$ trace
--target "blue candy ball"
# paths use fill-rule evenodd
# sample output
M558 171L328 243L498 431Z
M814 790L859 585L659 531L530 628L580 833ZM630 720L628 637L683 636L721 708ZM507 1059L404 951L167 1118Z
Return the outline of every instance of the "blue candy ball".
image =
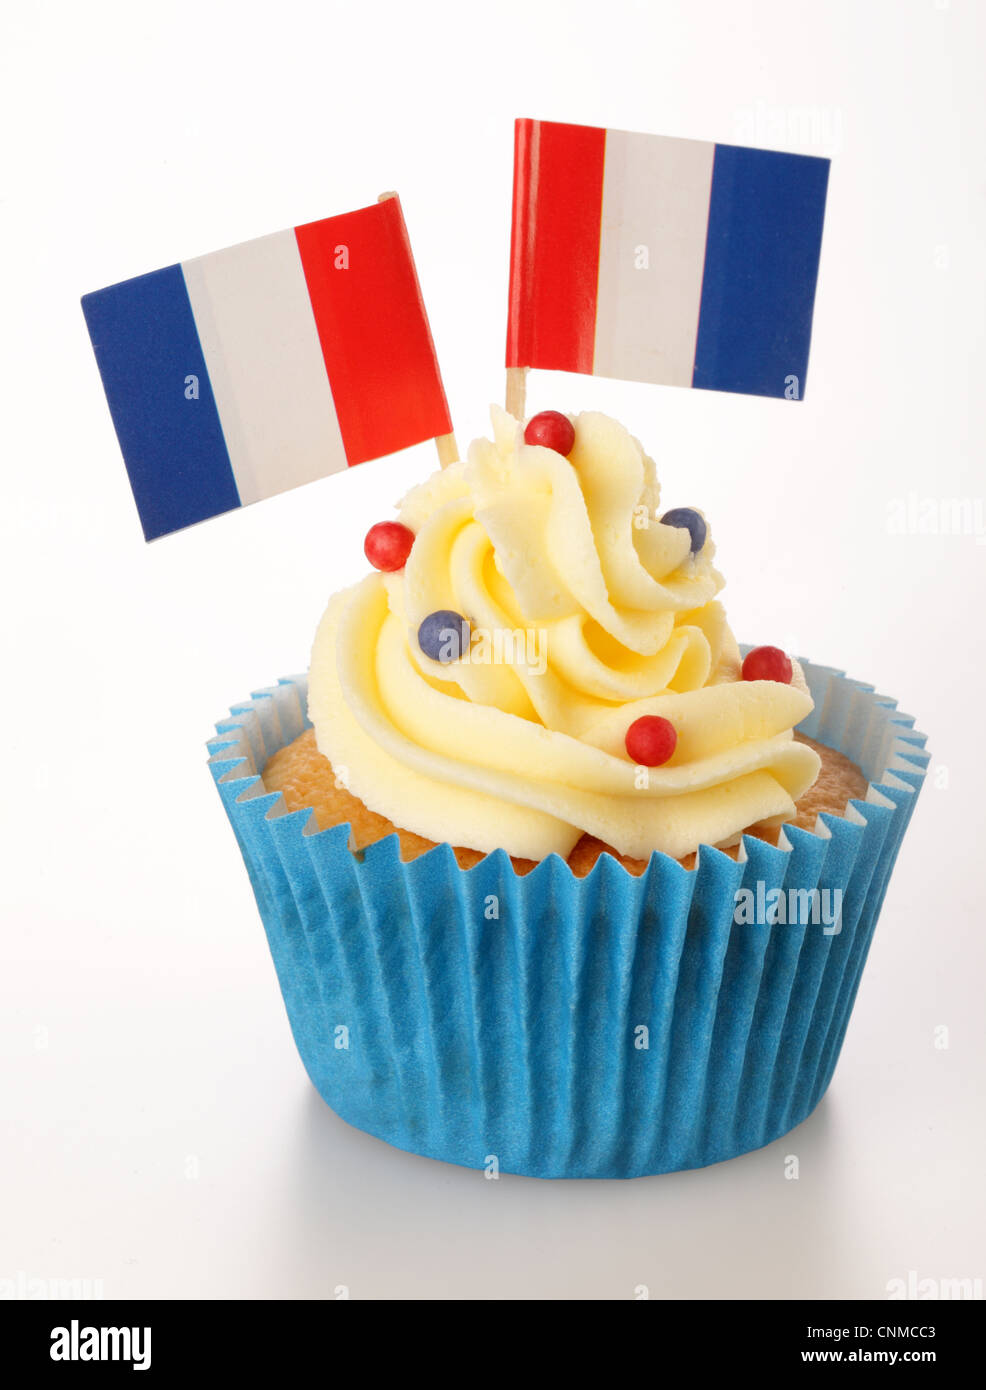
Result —
M689 530L691 541L690 549L692 554L697 554L704 546L707 535L707 526L705 520L695 509L687 507L680 507L668 511L661 519L662 524Z
M431 659L446 664L459 659L468 649L470 640L470 627L467 619L452 610L439 610L427 616L420 625L418 631L418 641L421 651Z

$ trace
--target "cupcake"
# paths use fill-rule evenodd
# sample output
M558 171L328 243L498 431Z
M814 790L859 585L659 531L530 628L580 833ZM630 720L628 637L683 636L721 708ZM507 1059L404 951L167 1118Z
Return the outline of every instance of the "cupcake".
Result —
M691 505L662 511L655 465L625 428L600 413L537 415L526 427L494 407L492 435L406 496L396 519L373 528L366 542L372 572L330 602L315 637L308 680L290 679L235 708L212 745L212 769L248 866L301 1057L317 1090L344 1119L402 1148L469 1166L541 1176L632 1176L706 1165L764 1145L805 1119L826 1089L834 1068L890 870L927 761L912 722L868 687L769 647L741 650L725 618L711 526Z

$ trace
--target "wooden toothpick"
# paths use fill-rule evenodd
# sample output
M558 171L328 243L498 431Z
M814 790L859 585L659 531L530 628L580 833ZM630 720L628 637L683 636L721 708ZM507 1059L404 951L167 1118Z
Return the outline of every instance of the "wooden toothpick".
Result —
M506 370L506 387L505 404L507 412L520 421L524 419L526 404L526 384L529 367L513 367Z
M441 467L446 467L458 461L459 456L454 432L435 438L435 444Z

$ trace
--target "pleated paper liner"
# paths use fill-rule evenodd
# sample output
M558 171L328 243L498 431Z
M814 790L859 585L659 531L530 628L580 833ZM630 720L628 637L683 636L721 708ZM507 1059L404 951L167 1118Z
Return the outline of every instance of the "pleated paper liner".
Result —
M852 801L844 816L822 815L814 832L787 827L779 848L745 837L740 862L704 846L692 872L659 853L638 878L604 854L588 877L579 881L556 855L519 878L503 850L462 871L447 844L403 864L395 835L353 854L346 825L319 832L310 811L288 813L279 794L266 793L259 772L271 754L307 728L305 677L287 679L235 707L210 744L210 765L250 874L299 1054L316 1089L342 1119L400 1148L471 1167L546 1177L627 1177L704 1166L762 1146L799 1124L821 1100L835 1068L887 883L926 768L925 738L888 698L832 669L803 662L816 707L802 730L857 762L871 784L865 801ZM734 922L737 889L764 899L774 890L819 890L822 905L841 892L841 918L836 923Z

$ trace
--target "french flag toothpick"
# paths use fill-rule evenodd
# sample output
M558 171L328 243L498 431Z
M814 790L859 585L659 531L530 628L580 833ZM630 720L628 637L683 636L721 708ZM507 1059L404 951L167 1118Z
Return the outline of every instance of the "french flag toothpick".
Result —
M293 228L131 279L83 297L83 310L146 539L154 538L432 437L454 458L448 407L398 197L388 195L370 207Z
M712 143L526 119L516 121L513 209L507 354L508 377L531 366L642 381L800 400L804 392L829 169L827 159Z

